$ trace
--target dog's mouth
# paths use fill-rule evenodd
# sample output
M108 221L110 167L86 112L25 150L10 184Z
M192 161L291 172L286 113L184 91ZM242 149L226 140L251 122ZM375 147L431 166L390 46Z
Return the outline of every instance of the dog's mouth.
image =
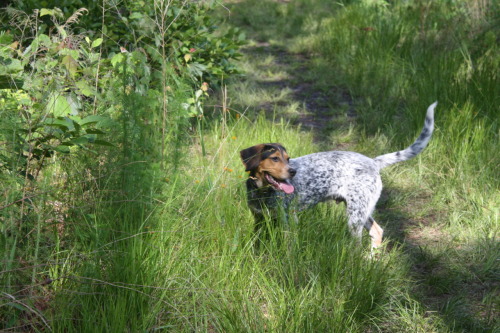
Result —
M275 188L277 190L285 192L286 194L290 194L294 192L294 187L290 182L288 179L284 180L279 180L267 173L265 173L266 180L267 180L269 184Z

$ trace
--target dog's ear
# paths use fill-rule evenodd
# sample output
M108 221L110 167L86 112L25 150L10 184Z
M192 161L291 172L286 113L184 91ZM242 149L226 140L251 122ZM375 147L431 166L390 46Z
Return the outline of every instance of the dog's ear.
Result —
M259 165L261 161L277 150L282 151L286 151L282 145L278 143L270 143L266 144L261 144L254 146L248 148L240 151L240 155L244 165L245 165L246 171L252 171L256 169Z
M260 145L253 146L240 151L240 155L243 163L245 166L245 171L252 171L256 169L259 165L261 161L261 154L265 146L264 144L258 144Z

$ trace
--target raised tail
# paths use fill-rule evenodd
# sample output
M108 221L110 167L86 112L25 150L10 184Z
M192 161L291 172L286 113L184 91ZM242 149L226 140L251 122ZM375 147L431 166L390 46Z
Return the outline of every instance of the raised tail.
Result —
M408 160L414 157L420 153L427 145L432 135L434 127L434 110L438 102L435 102L429 106L427 110L424 126L422 131L416 141L412 145L407 148L403 150L391 153L386 154L379 156L374 159L378 165L380 169L396 163Z

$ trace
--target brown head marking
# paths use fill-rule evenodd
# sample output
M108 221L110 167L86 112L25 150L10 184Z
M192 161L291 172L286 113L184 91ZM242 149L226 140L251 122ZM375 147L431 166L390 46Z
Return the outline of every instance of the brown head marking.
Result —
M285 149L281 144L275 143L270 143L266 144L261 144L247 148L241 151L240 155L247 171L250 171L250 175L255 178L257 186L260 187L267 185L271 185L278 190L289 193L293 192L293 187L289 181L295 174L295 170L290 167L288 163L289 157Z

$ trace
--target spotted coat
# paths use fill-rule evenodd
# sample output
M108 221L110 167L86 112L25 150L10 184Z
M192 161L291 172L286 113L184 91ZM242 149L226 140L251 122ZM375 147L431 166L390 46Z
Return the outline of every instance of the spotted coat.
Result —
M424 127L416 141L409 147L403 150L379 156L373 159L355 152L343 151L332 151L315 153L287 160L283 159L281 168L290 173L288 177L274 176L270 170L259 172L259 164L270 156L276 159L281 155L287 157L285 148L279 144L263 144L245 149L241 152L242 160L250 173L250 177L247 181L247 189L248 203L257 220L262 219L266 210L272 214L279 207L290 208L293 203L298 210L302 210L322 202L331 200L346 202L349 228L354 236L361 238L363 227L369 231L372 238L372 247L378 246L381 242L383 230L376 223L371 216L382 191L382 183L380 175L381 169L392 164L408 160L421 152L427 145L431 137L434 126L434 109L438 103L433 103L427 110ZM288 189L293 185L293 193L286 194L278 188L269 183L266 179L275 184L279 183L283 184L283 188Z

